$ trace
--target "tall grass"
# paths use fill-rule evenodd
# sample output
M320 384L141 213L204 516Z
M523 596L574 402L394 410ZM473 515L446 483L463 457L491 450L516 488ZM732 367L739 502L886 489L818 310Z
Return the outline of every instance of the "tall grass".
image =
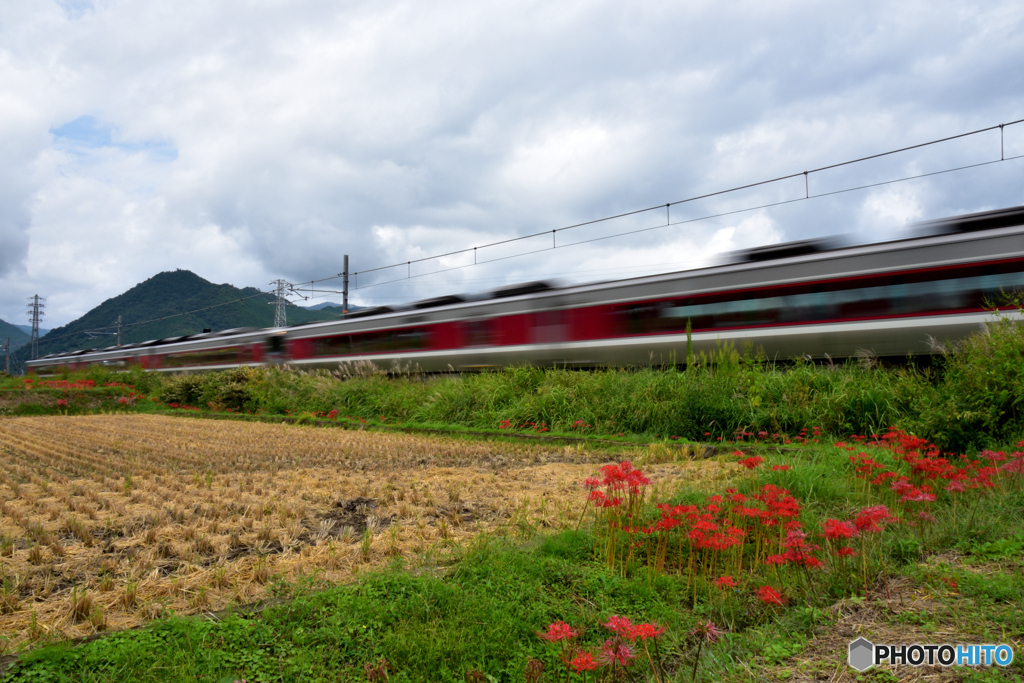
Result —
M930 439L945 449L963 451L1016 441L1024 434L1024 325L1007 316L920 367L912 359L896 367L854 360L843 363L771 362L755 353L741 353L727 346L684 367L610 368L586 371L520 366L482 373L435 377L405 373L387 374L369 366L308 373L279 368L243 368L222 372L166 376L134 370L126 375L95 368L74 375L102 382L127 380L142 393L160 397L164 402L222 411L299 415L328 414L376 422L446 425L475 429L522 428L560 432L620 433L699 440L729 439L737 430L791 434L813 425L832 435L873 434L894 426ZM19 385L17 377L0 381L0 387Z
M217 409L294 415L335 411L338 415L366 420L495 429L500 426L566 432L585 430L609 434L624 433L703 440L731 437L737 430L791 433L812 425L832 434L873 434L895 426L931 439L946 449L963 450L1012 441L1024 434L1024 327L1008 318L994 324L923 368L910 361L895 368L855 361L825 365L803 362L780 364L727 347L684 368L607 368L587 372L555 368L511 367L491 372L439 377L373 372L339 378L338 373L246 368L219 373L180 376L166 379L159 391L165 401Z

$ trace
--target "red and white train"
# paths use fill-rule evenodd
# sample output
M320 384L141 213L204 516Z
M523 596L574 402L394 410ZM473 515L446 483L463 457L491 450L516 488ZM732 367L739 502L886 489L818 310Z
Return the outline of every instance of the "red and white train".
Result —
M445 296L395 308L383 307L359 311L345 319L286 328L230 330L49 356L26 363L31 371L44 373L99 364L121 368L136 364L148 370L168 372L223 369L244 365L286 364L299 368L337 367L340 362L370 361L390 370L395 364L424 371L466 370L518 364L587 366L685 362L689 322L693 352L711 351L724 341L739 345L749 342L772 358L813 357L849 357L863 349L882 357L931 353L930 337L940 341L960 339L993 320L987 302L998 302L1004 292L1024 290L1024 207L966 215L922 225L917 237L867 245L839 247L813 241L784 244L746 251L728 264L668 274L558 288L542 282L502 288L479 297Z

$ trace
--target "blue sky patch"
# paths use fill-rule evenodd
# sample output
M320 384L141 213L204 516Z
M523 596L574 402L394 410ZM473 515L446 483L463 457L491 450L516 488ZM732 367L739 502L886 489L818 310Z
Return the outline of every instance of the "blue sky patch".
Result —
M82 153L89 149L112 147L128 152L141 152L149 154L155 161L174 161L178 156L176 147L168 140L148 140L136 142L117 142L114 137L114 126L98 120L94 116L84 115L59 127L51 128L50 132L59 146L73 152Z

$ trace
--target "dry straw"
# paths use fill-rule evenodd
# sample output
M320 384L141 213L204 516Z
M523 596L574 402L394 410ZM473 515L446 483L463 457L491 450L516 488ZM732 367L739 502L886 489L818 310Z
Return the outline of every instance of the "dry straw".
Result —
M575 525L578 482L603 460L643 454L595 454L584 448L468 441L448 438L321 429L303 426L224 422L141 415L69 416L0 420L0 555L4 555L0 591L0 631L10 637L7 648L24 647L39 639L82 636L99 630L131 627L167 613L188 614L261 600L276 576L289 580L312 576L330 582L346 582L363 567L381 564L398 555L423 564L480 531L518 535L524 530ZM653 465L652 478L665 482L729 476L711 462Z

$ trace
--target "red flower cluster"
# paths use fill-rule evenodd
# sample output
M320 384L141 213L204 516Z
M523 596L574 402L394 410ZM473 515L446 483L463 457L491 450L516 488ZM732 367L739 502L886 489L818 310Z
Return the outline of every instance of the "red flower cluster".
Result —
M783 600L781 594L775 589L766 585L760 587L756 592L756 597L763 602L767 604L783 605Z
M581 632L573 631L569 625L563 621L558 621L550 624L547 632L537 632L539 637L550 642L558 642L564 640L572 639L580 635Z
M889 511L885 505L877 505L863 508L854 520L854 523L858 531L865 533L869 533L881 531L883 526L887 523L899 521Z
M823 525L824 534L827 539L832 540L849 539L857 536L858 532L856 527L853 523L841 521L833 519L828 519Z
M725 575L718 578L715 582L716 585L719 589L724 590L734 588L738 585L733 578L729 575Z
M749 470L755 469L763 463L763 458L755 455L739 460L739 464ZM745 454L740 451L736 451L735 454L737 457L741 457Z
M656 638L662 635L666 630L664 627L660 627L652 623L643 623L633 624L628 618L612 615L607 623L603 624L604 627L624 640L631 642L638 639L643 640L650 638Z

